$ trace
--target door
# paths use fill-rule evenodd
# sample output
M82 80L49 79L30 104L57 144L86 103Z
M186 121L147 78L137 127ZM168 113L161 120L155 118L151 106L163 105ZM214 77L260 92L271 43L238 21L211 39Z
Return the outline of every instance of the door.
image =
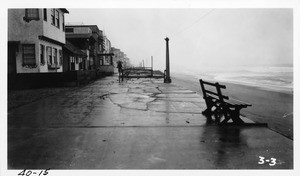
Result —
M18 44L19 43L13 42L8 42L8 63L7 61L8 65L8 75L15 74L16 74L16 55Z

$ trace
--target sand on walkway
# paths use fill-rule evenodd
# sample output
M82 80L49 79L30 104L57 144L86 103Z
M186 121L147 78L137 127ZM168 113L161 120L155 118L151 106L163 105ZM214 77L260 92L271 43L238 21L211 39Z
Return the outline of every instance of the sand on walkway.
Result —
M256 122L264 123L268 123L268 127L273 130L293 140L293 94L291 93L261 89L261 88L253 86L249 86L230 83L224 82L219 82L226 85L226 89L224 93L232 98L246 102L252 104L252 106L241 110L241 114L252 120ZM199 79L206 79L200 77L200 75L198 79L194 77L182 74L173 74L172 81L173 83L197 92L202 95L202 91L200 88Z

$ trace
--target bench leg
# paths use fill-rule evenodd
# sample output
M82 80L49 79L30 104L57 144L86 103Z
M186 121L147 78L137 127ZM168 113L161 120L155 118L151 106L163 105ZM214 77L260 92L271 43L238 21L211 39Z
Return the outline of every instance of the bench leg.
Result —
M244 122L240 117L240 112L241 108L239 107L235 107L234 110L232 110L229 108L225 108L224 113L224 115L225 119L220 123L222 124L226 124L231 118L232 120L234 125L235 124L243 124Z
M223 112L225 113L223 114L225 119L219 124L226 124L231 118L231 116L229 112L228 114L228 110Z
M240 112L241 108L235 108L234 112L233 110L232 113L231 117L232 115L231 119L233 120L233 123L238 124L243 124L244 122L240 117Z
M210 116L213 114L212 108L215 106L215 102L211 99L210 98L206 98L205 100L207 108L208 109L206 109L203 111L202 112L203 115Z
M210 116L212 115L212 110L211 112L210 108L208 108L203 111L202 112L203 115Z

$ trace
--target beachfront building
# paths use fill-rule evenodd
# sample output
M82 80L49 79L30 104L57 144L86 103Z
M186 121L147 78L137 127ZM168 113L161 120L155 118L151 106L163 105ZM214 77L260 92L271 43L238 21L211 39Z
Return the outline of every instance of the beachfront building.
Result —
M97 70L97 74L108 75L113 74L112 54L110 51L111 46L110 42L106 36L104 36L102 31L95 25L66 25L66 37L67 41L73 45L78 48L83 52L87 54L87 58L84 58L83 65L84 63L83 69L93 70Z
M77 48L79 49L87 55L87 57L83 58L81 70L90 70L93 68L95 57L95 43L97 42L97 38L93 33L90 27L89 26L79 25L67 25L66 28L66 40Z
M98 69L101 74L108 75L112 75L114 73L114 69L113 56L114 55L111 51L111 43L107 36L103 35L103 49L101 53L99 54L98 55L100 59L99 65Z
M41 73L62 72L62 65L63 61L62 57L62 48L65 43L65 29L64 14L69 13L67 9L61 8L53 8L49 9L43 8L45 9L8 9L8 74L27 73Z
M97 69L99 67L100 59L99 53L100 55L104 49L104 45L103 32L100 30L99 29L97 25L83 25L81 26L89 27L91 29L93 38L95 39L95 41L91 47L90 50L90 54L92 58L91 59L91 68L93 69Z
M87 58L87 54L82 51L75 46L70 43L71 42L66 41L66 43L63 47L63 70L64 72L71 71L75 71L82 70L83 68L83 61Z
M111 53L111 43L109 39L105 36L103 36L104 40L104 49L102 53L102 54L107 54ZM101 66L102 65L113 65L112 58L112 56L107 55L103 55L102 58Z

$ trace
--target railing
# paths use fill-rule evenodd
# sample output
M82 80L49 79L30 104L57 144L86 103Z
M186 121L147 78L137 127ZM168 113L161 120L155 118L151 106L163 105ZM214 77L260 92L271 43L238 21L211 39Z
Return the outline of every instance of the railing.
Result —
M159 71L155 71L151 68L153 67L125 67L119 74L119 81L124 80L124 78L163 78L165 77L163 73Z

